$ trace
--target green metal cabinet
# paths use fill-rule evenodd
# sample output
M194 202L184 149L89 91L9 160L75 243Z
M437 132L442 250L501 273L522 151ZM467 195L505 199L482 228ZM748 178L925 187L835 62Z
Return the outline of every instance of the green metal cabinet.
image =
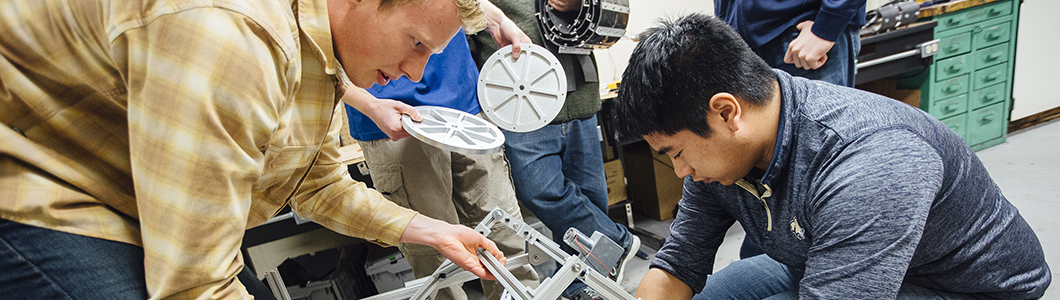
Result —
M1015 47L1019 8L1019 0L1003 0L980 5L932 17L938 21L934 34L940 41L940 50L933 65L918 75L900 80L898 85L903 88L921 88L920 108L938 118L962 137L975 151L1003 143L1006 137L1011 101Z

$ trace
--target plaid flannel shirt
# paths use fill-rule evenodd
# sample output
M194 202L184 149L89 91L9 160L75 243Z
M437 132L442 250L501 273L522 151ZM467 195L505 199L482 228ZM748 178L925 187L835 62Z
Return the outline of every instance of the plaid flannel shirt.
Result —
M43 0L24 1L0 0L0 139L0 217L25 224L143 246L145 254L146 283L151 298L249 298L236 276L243 265L239 247L245 229L266 221L287 203L300 214L340 233L370 239L383 244L395 244L415 212L397 206L349 177L338 153L340 121L337 103L349 82L338 79L325 0L231 0L225 1L99 0L89 1Z

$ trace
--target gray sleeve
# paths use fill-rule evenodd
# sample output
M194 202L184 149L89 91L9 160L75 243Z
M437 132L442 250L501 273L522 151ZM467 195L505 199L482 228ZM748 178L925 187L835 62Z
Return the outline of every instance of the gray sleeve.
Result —
M712 271L716 254L728 229L735 223L735 219L716 203L716 199L705 183L691 181L691 177L686 177L684 183L683 194L676 217L670 228L670 236L656 255L650 267L662 269L680 280L690 287L695 293L699 293L704 287L706 278Z
M806 209L810 217L809 232L813 242L808 253L805 276L800 283L800 298L894 299L923 232L925 222L936 194L940 189L943 176L943 163L938 153L918 135L903 129L890 129L865 135L854 140L840 151L817 174L812 187L813 195Z

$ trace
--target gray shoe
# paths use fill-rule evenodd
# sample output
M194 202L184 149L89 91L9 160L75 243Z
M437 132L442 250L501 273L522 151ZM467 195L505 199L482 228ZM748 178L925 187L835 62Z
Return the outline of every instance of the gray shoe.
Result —
M614 279L617 283L621 284L626 268L628 264L637 254L640 248L641 242L639 237L630 233L632 239L629 250L627 248L623 257L619 261L618 271Z

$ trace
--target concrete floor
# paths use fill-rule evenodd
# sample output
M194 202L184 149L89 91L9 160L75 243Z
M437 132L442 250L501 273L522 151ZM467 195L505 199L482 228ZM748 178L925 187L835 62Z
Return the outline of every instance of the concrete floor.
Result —
M1060 269L1060 218L1055 214L1060 213L1060 119L1015 132L1009 135L1006 143L979 151L977 154L1005 195L1020 211L1022 215L1034 229L1045 250L1046 259L1051 268L1054 281L1042 299L1060 299L1060 284L1057 274ZM744 234L740 226L735 226L728 232L715 263L715 271L738 259L738 250ZM628 269L629 274L621 284L629 292L633 293L648 268L649 260L634 259ZM663 236L668 235L669 222L660 222L649 219L636 221L636 226ZM643 249L653 258L655 253L650 249Z

